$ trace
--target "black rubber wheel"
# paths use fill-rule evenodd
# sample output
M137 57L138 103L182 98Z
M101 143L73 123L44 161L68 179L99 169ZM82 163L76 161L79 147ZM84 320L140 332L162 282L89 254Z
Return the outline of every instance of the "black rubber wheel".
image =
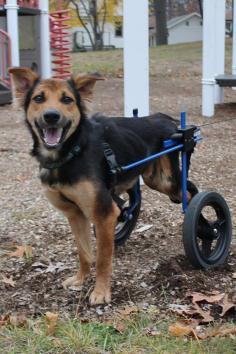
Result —
M183 242L186 255L193 266L197 268L210 268L221 265L226 261L229 251L232 235L232 226L230 212L227 203L221 195L215 192L200 192L194 196L189 205L185 215L183 227Z
M131 205L132 205L134 196L133 194L133 190L131 190L126 193L125 194L115 198L117 199L115 200L117 204L121 210L121 215L119 216L115 230L115 245L119 246L124 244L127 239L128 239L134 228L137 222L137 220L139 216L141 204L141 198L129 217L126 217L126 212Z

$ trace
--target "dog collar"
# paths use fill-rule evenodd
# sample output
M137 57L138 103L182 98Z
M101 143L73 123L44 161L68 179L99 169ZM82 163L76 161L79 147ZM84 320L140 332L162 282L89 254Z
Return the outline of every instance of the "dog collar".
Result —
M67 163L75 157L79 155L81 151L81 149L79 145L76 145L65 157L59 160L53 162L49 162L41 161L40 162L41 167L47 169L52 170L60 167Z

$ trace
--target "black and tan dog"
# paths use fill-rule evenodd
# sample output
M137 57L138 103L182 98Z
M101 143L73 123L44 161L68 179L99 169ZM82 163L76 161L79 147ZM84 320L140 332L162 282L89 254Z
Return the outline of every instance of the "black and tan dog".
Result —
M67 217L77 243L80 262L80 268L77 274L64 282L64 286L82 284L89 271L92 260L92 255L90 243L90 222L95 225L97 240L96 285L90 296L90 304L100 304L111 300L111 287L112 259L114 240L114 230L120 211L112 198L109 169L103 151L103 142L107 142L115 153L118 164L123 165L139 160L161 149L163 141L172 135L177 129L175 121L171 118L160 113L144 118L108 118L96 115L90 119L86 118L85 101L91 99L93 88L99 77L92 75L79 76L68 81L50 79L41 81L37 74L27 68L12 68L8 71L12 74L15 88L15 94L25 111L26 121L33 138L33 148L32 153L40 163L40 176L48 200ZM137 180L138 176L142 175L145 183L152 188L166 194L174 201L179 201L181 197L180 175L178 153L174 152L148 164L119 175L115 186L116 194L131 188ZM187 197L191 199L191 192Z

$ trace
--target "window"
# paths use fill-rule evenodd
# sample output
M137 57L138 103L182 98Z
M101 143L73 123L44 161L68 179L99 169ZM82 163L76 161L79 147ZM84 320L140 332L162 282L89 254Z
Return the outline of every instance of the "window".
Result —
M123 37L123 26L121 21L116 21L115 24L115 36L118 37Z

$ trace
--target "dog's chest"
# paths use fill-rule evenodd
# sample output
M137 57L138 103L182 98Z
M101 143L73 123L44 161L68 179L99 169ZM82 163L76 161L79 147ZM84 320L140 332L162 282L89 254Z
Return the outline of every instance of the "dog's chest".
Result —
M56 169L50 170L45 168L41 168L40 170L40 174L39 175L40 179L43 184L48 184L50 186L57 184L58 178L58 170Z
M92 218L96 207L97 193L96 188L93 182L88 180L84 180L76 183L72 185L63 185L59 183L48 185L43 184L49 192L54 193L58 195L64 199L71 202L77 206L87 217Z

